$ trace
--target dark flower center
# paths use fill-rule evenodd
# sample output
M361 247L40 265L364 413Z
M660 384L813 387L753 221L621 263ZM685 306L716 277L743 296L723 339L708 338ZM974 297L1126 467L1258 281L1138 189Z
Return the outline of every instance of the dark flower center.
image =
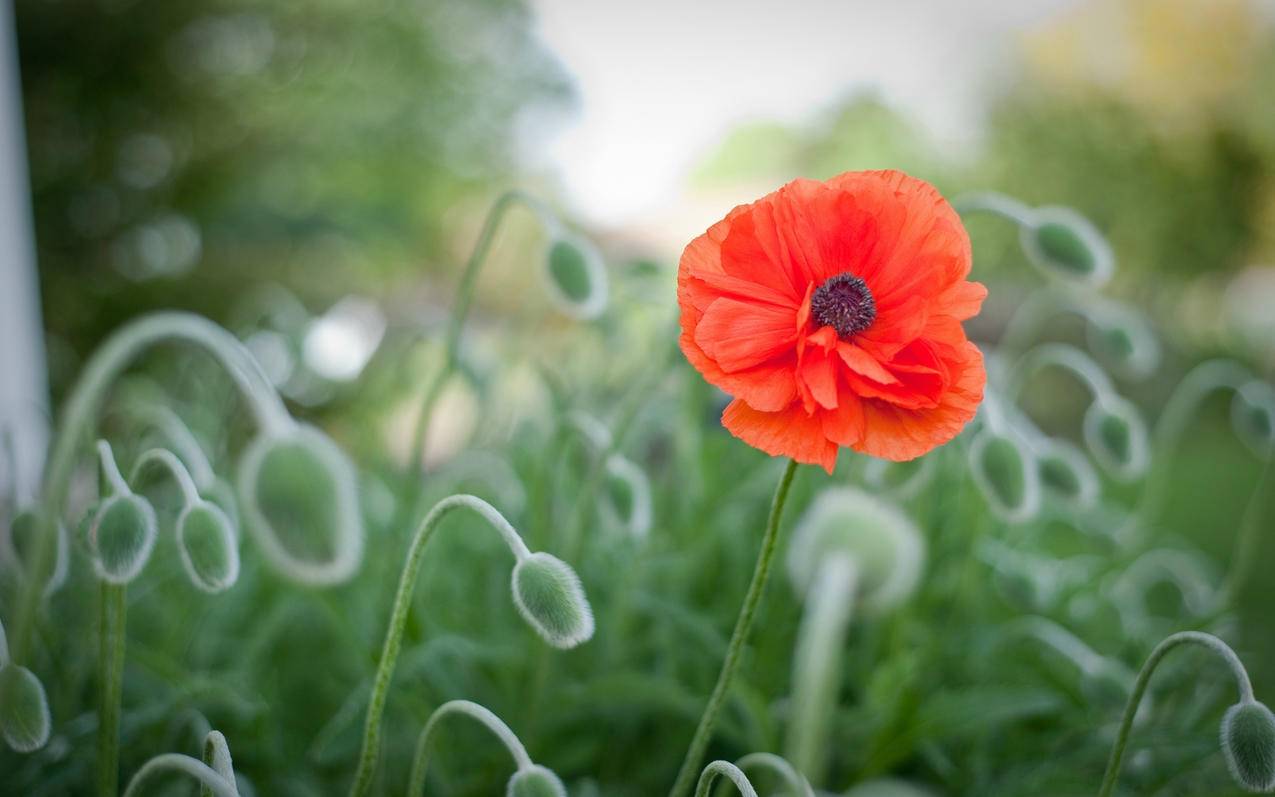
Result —
M867 329L874 321L877 313L875 302L865 282L853 274L847 272L829 278L813 292L811 299L811 311L813 319L821 326L832 326L842 340L847 340L855 333Z

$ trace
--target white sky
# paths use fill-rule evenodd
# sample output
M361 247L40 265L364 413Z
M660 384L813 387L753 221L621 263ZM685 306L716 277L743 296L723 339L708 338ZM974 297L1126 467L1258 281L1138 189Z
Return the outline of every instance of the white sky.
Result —
M661 207L676 203L685 173L726 132L742 122L756 119L803 120L853 89L874 88L890 103L913 115L942 142L967 143L977 135L983 97L1003 66L1011 63L1019 33L1076 4L1077 0L801 0L762 2L738 0L532 0L539 17L539 33L576 79L582 104L578 118L550 143L549 159L559 171L574 211L596 224L621 225L660 214Z

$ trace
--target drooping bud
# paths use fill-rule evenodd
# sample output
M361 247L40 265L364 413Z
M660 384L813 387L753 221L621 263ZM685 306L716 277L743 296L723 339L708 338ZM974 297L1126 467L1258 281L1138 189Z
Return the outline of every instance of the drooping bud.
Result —
M884 778L861 782L849 791L845 793L844 797L935 797L935 793L927 789L902 780L891 778Z
M1036 456L1040 481L1044 490L1058 499L1082 507L1091 507L1096 503L1100 489L1100 482L1087 457L1077 448L1067 441L1050 438L1045 440L1037 447Z
M546 255L546 271L551 292L560 308L567 315L582 320L591 320L602 314L608 303L608 284L606 270L600 255L594 246L588 240L565 231L559 231L550 241Z
M1257 701L1247 700L1233 705L1224 715L1221 726L1221 739L1222 749L1229 768L1236 782L1250 792L1265 793L1275 790L1275 717L1267 706Z
M836 555L848 555L854 564L858 598L866 612L881 612L897 605L911 595L919 579L925 553L923 540L912 521L895 506L859 490L848 488L833 488L822 491L795 527L787 563L790 578L798 595L804 597L815 584L822 563Z
M1096 398L1085 414L1083 427L1086 444L1096 460L1115 478L1126 481L1130 481L1139 477L1145 472L1150 457L1147 431L1140 413L1132 403L1122 397L1114 395L1103 395Z
M1034 265L1047 275L1071 282L1097 287L1107 283L1114 270L1114 255L1108 242L1089 220L1070 208L1058 207L1043 207L1033 210L1029 221L1020 227L1020 239L1023 250Z
M877 458L868 459L864 469L864 478L868 485L884 491L897 500L905 500L916 496L931 482L935 471L937 459L931 456L924 456L905 462L898 462Z
M200 590L211 593L221 592L233 585L238 577L240 564L237 535L231 521L217 505L207 501L200 501L186 507L178 518L176 532L182 563L193 584Z
M1091 317L1087 335L1090 348L1106 363L1130 378L1141 380L1151 375L1159 365L1161 358L1160 345L1144 316L1129 307L1112 304L1095 311Z
M513 601L524 618L549 644L562 649L572 648L590 639L594 630L594 618L580 581L574 570L563 561L547 553L540 552L528 555L516 564L512 576Z
M976 484L984 495L990 508L999 516L1010 522L1021 522L1035 516L1039 508L1040 484L1038 468L1031 454L1013 437L987 429L976 437L969 448L971 472Z
M7 542L9 550L4 552L12 555L4 557L4 562L16 570L19 580L33 577L31 573L35 551L42 528L39 516L32 510L22 510L13 517L8 528ZM60 522L52 532L56 535L56 550L46 563L42 573L33 575L37 580L45 585L43 593L46 597L54 593L65 583L69 566L68 535L65 527Z
M238 488L241 499L243 521L268 560L282 573L298 582L316 585L331 585L348 579L360 565L363 548L363 531L358 508L354 471L345 455L327 436L313 427L295 426L281 433L265 434L253 441L243 455L238 469Z
M111 495L101 503L93 519L89 533L89 548L92 553L95 570L100 578L112 584L126 584L135 578L148 561L155 544L157 533L157 522L155 512L149 501L137 494Z
M1268 459L1275 450L1275 392L1268 383L1253 381L1242 386L1235 394L1231 407L1231 414L1233 427L1237 435L1252 452L1261 459Z
M507 788L507 797L566 797L567 792L563 783L554 772L540 765L532 765L518 770L509 780Z
M32 672L24 667L10 663L0 667L0 733L11 748L20 753L32 752L44 746L49 738L51 722L47 699L42 683Z

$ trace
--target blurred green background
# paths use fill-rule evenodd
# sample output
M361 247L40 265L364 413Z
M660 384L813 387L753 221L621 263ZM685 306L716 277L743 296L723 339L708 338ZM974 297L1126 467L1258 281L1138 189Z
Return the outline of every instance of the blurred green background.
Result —
M206 691L229 706L217 718L262 794L339 793L350 767L354 730L342 702L371 670L406 532L392 523L407 437L463 262L493 197L509 186L527 187L575 219L555 172L525 150L543 125L568 124L582 102L572 74L537 31L536 10L517 0L290 0L274 3L221 0L16 0L16 17L43 310L55 402L107 332L148 309L181 308L208 316L246 339L298 413L326 426L361 466L373 540L364 572L347 588L298 596L253 565L231 602L194 601L170 580L154 587L171 599L137 614L139 675L129 696L160 695L126 749L125 772L176 738L180 713ZM947 195L997 189L1029 203L1076 207L1110 238L1119 266L1107 293L1144 309L1165 346L1165 362L1150 379L1119 383L1153 420L1182 374L1210 356L1234 357L1270 380L1275 354L1275 41L1270 4L1231 0L1080 2L1015 36L1012 66L994 80L977 146L950 148L881 91L827 76L830 101L795 120L762 119L740 124L695 158L681 195L689 208L710 204L718 215L797 176L823 178L849 169L895 167L932 181ZM641 581L633 638L600 624L597 652L573 659L552 679L558 718L540 719L520 694L536 644L504 610L503 578L422 576L417 618L414 639L436 638L399 677L423 688L395 691L403 731L389 734L386 753L397 775L427 706L455 696L483 698L570 781L591 776L602 794L654 794L668 780L709 683L744 583L774 472L767 461L716 429L712 394L679 361L639 413L632 454L654 481L657 531L634 573L621 573L631 551L611 545L580 566L587 587L599 600ZM544 416L578 406L607 418L671 345L677 248L642 224L572 222L602 244L612 288L607 315L584 325L554 314L537 278L544 232L523 213L512 218L481 280L466 344L466 374L445 395L427 456L441 498L465 449L501 454L524 483L560 486L522 517L534 538L567 513L583 463L542 453ZM1022 611L1011 599L960 594L953 628L940 590L899 619L852 637L840 781L897 771L949 794L1084 794L1097 786L1106 738L1085 740L1085 727L1113 722L1120 705L1088 701L1064 684L1054 693L1014 673L1035 663L1054 682L1065 678L1035 658L988 668L966 647ZM1221 570L1262 466L1232 435L1224 401L1209 402L1178 448L1158 539L1199 548ZM1013 228L996 219L972 218L976 276L993 289L971 336L991 346L1040 277L1025 267ZM1209 724L1184 721L1141 738L1169 753L1141 772L1146 794L1217 794L1225 780ZM774 583L748 682L758 707L782 694L798 610L784 583ZM1239 648L1259 694L1275 694L1274 582L1258 576L1238 599ZM985 517L945 491L917 510L940 562L970 561ZM208 399L208 380L176 356L153 376L202 414L191 424L212 436L234 402ZM501 764L462 749L481 738L458 730L450 793L484 794L496 787ZM1047 430L1074 433L1081 408L1073 391L1034 397L1033 411ZM314 331L323 320L356 330L354 352L332 364ZM1090 644L1136 667L1147 649L1102 625ZM776 738L757 715L732 720L723 751ZM44 793L74 793L88 760L45 782ZM92 637L93 611L60 604L64 623ZM54 707L92 706L85 673ZM476 531L434 554L475 560ZM1045 332L1058 340L1084 340L1076 320L1058 319ZM27 789L54 770L52 759L11 782ZM1275 544L1263 533L1256 573L1275 565ZM824 479L812 473L798 491L807 498ZM209 639L176 629L195 621ZM1210 661L1197 678L1221 680Z

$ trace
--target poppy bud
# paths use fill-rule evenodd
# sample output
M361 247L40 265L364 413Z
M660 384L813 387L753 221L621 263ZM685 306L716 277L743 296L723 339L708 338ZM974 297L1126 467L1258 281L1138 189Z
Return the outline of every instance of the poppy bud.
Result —
M585 239L566 232L560 232L550 241L546 257L546 271L552 294L563 313L580 320L591 320L599 316L606 308L608 301L608 286L606 270L600 255L592 244Z
M607 508L610 512L623 519L623 523L631 535L638 539L645 539L649 533L652 522L652 501L650 483L644 470L626 457L616 454L608 459L606 466L608 477L608 495L611 499Z
M934 792L903 780L891 778L883 778L862 782L844 794L844 797L934 797Z
M99 505L90 527L89 542L95 569L100 578L112 584L126 584L138 575L147 562L155 544L157 533L157 522L155 512L149 501L137 494L111 495Z
M562 782L554 772L540 765L532 765L518 770L509 780L507 790L507 797L566 797L567 792Z
M37 537L43 530L39 515L33 510L22 510L13 517L8 528L8 548L5 563L12 567L21 580L30 576L33 554L37 544ZM44 595L49 596L65 583L68 571L69 561L67 531L59 521L56 530L56 551L46 564L44 572L35 576L37 580L45 584Z
M1055 439L1046 439L1037 447L1036 456L1040 482L1045 491L1064 501L1083 507L1092 507L1096 502L1100 488L1099 479L1088 459L1080 450L1068 442Z
M1130 481L1142 475L1149 461L1149 453L1146 427L1136 407L1126 399L1113 395L1099 395L1087 410L1084 420L1084 435L1088 448L1096 460L1117 479Z
M1235 394L1231 408L1232 423L1237 435L1257 457L1264 459L1269 458L1275 446L1275 391L1264 382L1252 381L1242 386Z
M1108 242L1091 222L1072 209L1061 207L1044 207L1033 210L1029 221L1020 226L1020 241L1023 249L1033 264L1045 274L1075 283L1098 287L1106 283L1114 272L1114 255Z
M1223 752L1229 768L1235 780L1246 790L1257 793L1264 793L1275 790L1275 716L1265 704L1248 699L1232 706L1224 715L1221 726L1221 740Z
M1095 311L1091 317L1087 333L1089 347L1105 362L1120 372L1134 379L1145 379L1159 366L1161 355L1160 346L1144 317L1130 308L1119 305L1111 305Z
M528 555L516 564L511 578L514 602L526 621L552 646L564 649L570 649L590 639L594 630L594 617L578 577L572 568L557 557L542 552Z
M179 516L177 523L177 538L182 562L193 584L201 590L211 593L221 592L233 585L237 579L240 565L236 533L233 524L218 506L208 501L199 501L186 507Z
M266 433L253 441L242 456L238 470L238 489L242 505L243 521L268 560L281 572L298 582L315 585L329 585L345 581L355 572L362 558L363 534L353 469L343 453L325 434L310 426L295 426L280 433Z
M900 462L877 458L868 459L864 469L864 478L868 485L883 491L899 501L915 497L929 484L934 475L936 459L927 455L908 461Z
M11 748L17 752L26 753L40 749L48 740L51 722L47 699L43 685L31 671L23 667L11 663L0 666L0 733Z
M997 515L1010 522L1020 522L1034 517L1039 508L1040 484L1038 468L1031 455L1015 438L987 429L976 437L969 449L971 472L975 482L985 497L989 506Z
M924 542L912 521L895 506L866 493L850 488L831 488L823 491L812 503L795 528L787 562L790 578L799 596L805 596L814 585L823 563L836 555L848 555L854 564L857 597L866 612L882 612L897 605L911 595L919 579L925 553Z

